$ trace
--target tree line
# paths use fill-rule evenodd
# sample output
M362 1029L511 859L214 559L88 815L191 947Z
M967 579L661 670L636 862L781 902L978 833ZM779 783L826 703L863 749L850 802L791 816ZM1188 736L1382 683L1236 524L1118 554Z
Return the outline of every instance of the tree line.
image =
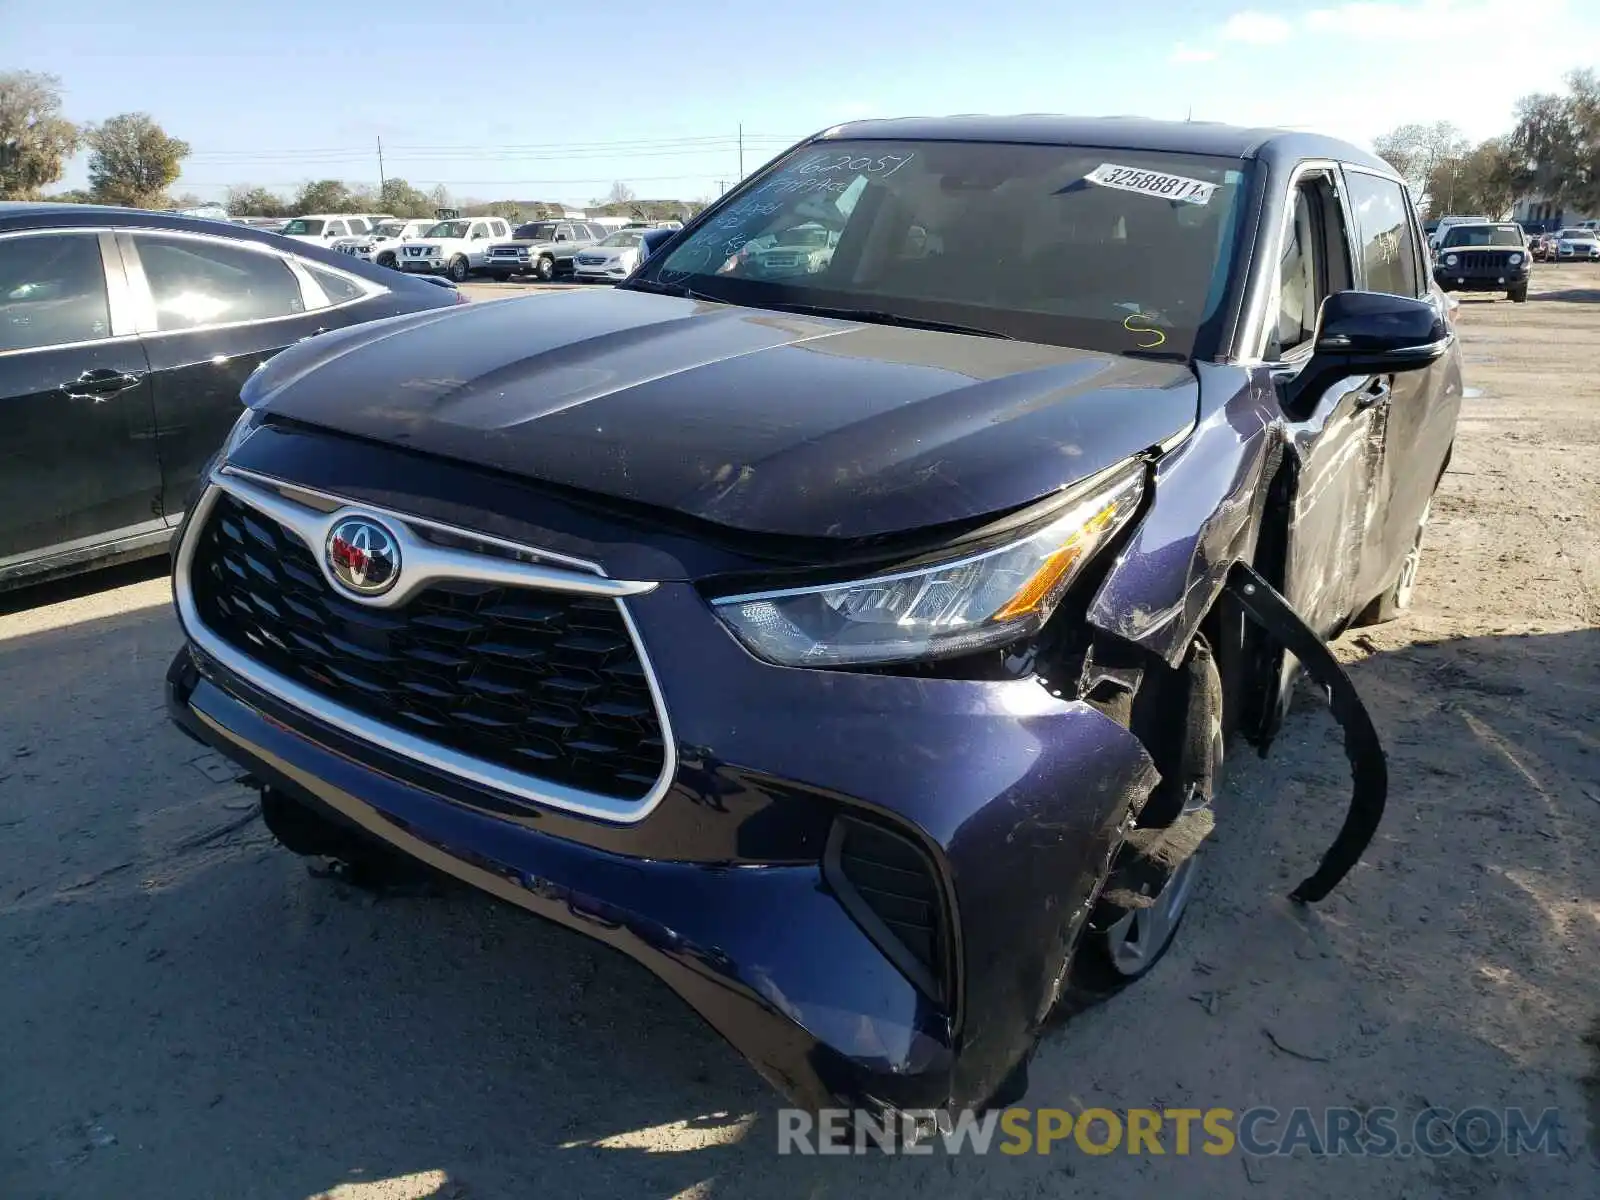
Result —
M1403 125L1374 140L1374 150L1404 178L1414 197L1434 217L1449 214L1484 214L1495 218L1507 213L1519 197L1536 196L1560 209L1588 214L1600 213L1600 79L1593 70L1579 70L1565 77L1565 92L1536 94L1521 98L1515 109L1516 124L1509 133L1474 144L1449 122Z
M32 199L61 178L67 161L83 147L89 148L89 188L52 198L148 208L164 199L191 147L184 141L170 136L147 113L124 113L95 124L76 124L63 116L59 78L47 74L23 71L0 73L0 199Z

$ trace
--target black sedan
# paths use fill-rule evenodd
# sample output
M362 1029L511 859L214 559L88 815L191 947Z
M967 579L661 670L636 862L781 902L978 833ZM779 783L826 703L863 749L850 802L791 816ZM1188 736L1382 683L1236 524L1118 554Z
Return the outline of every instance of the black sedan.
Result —
M346 256L234 224L144 211L66 204L0 203L0 464L0 589L140 555L162 553L198 475L240 413L240 386L261 362L298 341L349 325L461 303L465 297L440 281L405 278Z

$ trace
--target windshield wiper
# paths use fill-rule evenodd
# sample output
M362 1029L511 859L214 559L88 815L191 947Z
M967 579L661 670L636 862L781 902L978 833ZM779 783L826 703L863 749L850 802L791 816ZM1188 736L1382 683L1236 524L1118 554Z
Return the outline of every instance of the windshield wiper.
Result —
M716 303L728 303L726 301L694 289L685 284L669 284L646 278L638 278L625 281L616 286L621 290L637 290L680 298L708 301Z
M877 310L845 308L777 301L760 303L760 307L783 311L861 322L965 334L1007 340L1017 340L1011 335L995 330Z

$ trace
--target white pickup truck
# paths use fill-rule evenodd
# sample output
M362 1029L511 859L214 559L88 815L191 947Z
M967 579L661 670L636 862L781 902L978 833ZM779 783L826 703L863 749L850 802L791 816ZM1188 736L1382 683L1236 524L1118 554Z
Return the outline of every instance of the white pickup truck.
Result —
M420 237L394 245L396 264L404 273L446 274L457 283L465 281L474 271L485 270L485 253L493 242L509 237L510 229L505 219L494 217L448 219L436 222Z

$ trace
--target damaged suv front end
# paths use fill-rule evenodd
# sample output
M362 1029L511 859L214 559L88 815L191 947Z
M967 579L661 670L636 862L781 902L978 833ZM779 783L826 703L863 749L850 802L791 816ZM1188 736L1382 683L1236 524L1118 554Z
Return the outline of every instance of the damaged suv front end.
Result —
M169 707L181 727L244 765L263 786L271 826L291 849L351 858L380 843L622 950L651 968L796 1103L906 1110L971 1107L1015 1095L1042 1022L1078 982L1101 990L1147 971L1173 934L1228 734L1270 739L1291 667L1226 592L1237 568L1287 595L1314 629L1302 660L1392 582L1404 539L1355 527L1339 505L1378 486L1376 475L1297 491L1360 457L1320 446L1325 426L1377 354L1394 373L1433 374L1447 349L1420 299L1364 317L1359 297L1329 303L1342 343L1298 366L1304 411L1282 364L1235 362L1237 341L1263 330L1258 261L1273 262L1297 157L1173 125L1140 130L1101 121L1005 133L977 122L931 131L914 123L835 130L799 147L701 217L619 290L479 307L330 335L280 356L250 380L245 413L180 531L173 584L188 642L168 673ZM741 245L787 224L837 230L829 267L799 282L740 277ZM1441 468L1454 412L1431 402L1418 473ZM1022 271L993 238L1027 228L1034 262ZM1327 580L1328 553L1372 558L1348 585ZM1406 357L1391 325L1435 340Z

